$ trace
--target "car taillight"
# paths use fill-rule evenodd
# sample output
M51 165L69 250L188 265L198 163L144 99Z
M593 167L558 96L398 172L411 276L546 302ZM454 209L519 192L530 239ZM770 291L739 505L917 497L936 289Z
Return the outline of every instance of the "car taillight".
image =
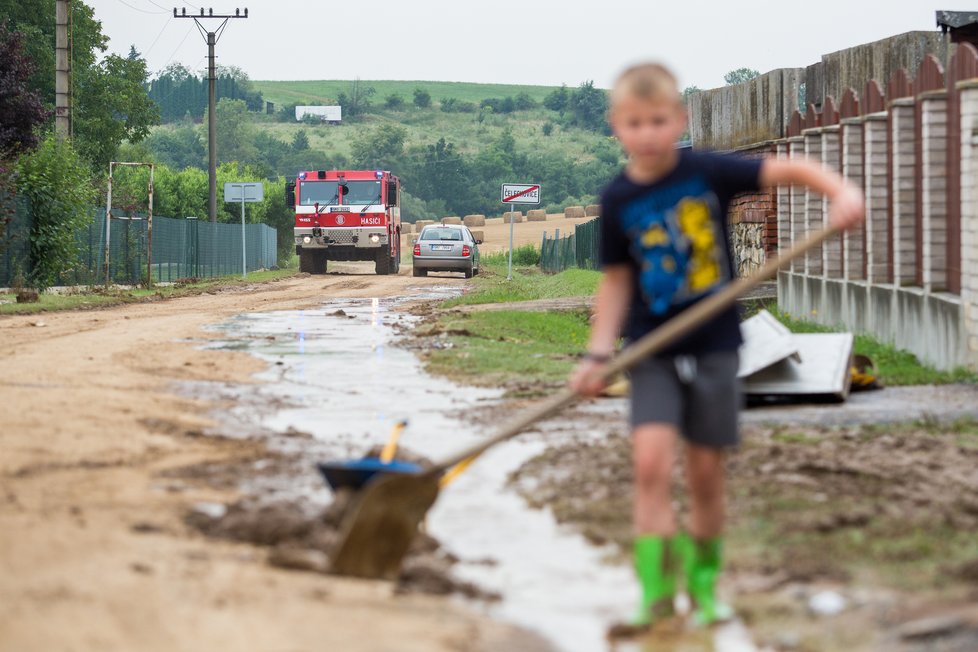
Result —
M467 245L463 245L462 250L462 257L466 257L470 256L471 250L470 252L470 247Z
M415 243L413 251L413 255L418 256L422 255L421 254L420 245Z

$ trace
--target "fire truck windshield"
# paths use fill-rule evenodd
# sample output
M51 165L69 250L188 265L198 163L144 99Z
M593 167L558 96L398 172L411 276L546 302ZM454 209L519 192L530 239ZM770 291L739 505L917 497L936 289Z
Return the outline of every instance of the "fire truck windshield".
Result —
M366 205L379 203L381 198L381 181L349 181L344 192L342 202L348 205Z
M366 205L379 203L381 198L381 181L348 181L344 183L342 199L338 197L338 185L336 181L301 181L299 187L300 205L304 206L321 205L333 205L341 203L345 205Z

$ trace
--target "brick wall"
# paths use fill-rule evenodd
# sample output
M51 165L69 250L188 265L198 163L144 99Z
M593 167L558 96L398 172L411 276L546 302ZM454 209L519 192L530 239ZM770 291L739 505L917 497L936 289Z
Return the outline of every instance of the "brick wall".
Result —
M777 193L772 187L752 193L744 193L734 198L730 205L729 215L736 267L740 275L748 275L764 264L767 254L777 250L778 237L777 210ZM774 156L776 152L774 146L766 144L758 147L739 151L739 155L751 158Z

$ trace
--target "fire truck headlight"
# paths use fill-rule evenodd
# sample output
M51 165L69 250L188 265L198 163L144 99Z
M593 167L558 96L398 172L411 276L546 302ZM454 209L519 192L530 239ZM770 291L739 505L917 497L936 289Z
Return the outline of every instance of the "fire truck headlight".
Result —
M304 244L310 244L312 241L312 237L309 235L305 235L302 240Z
M370 234L369 238L372 243L377 243L381 240L379 234Z

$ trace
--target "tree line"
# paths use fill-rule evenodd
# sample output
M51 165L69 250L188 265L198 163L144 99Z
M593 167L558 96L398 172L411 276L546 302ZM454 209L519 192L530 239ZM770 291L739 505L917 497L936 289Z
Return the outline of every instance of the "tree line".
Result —
M205 113L208 101L208 82L205 75L194 73L181 64L171 64L149 84L148 97L158 105L161 121L165 123L174 122L188 117L194 120L201 120ZM261 92L254 89L249 78L240 68L219 66L215 83L215 95L217 100L225 98L243 100L249 111L263 111L264 101Z

